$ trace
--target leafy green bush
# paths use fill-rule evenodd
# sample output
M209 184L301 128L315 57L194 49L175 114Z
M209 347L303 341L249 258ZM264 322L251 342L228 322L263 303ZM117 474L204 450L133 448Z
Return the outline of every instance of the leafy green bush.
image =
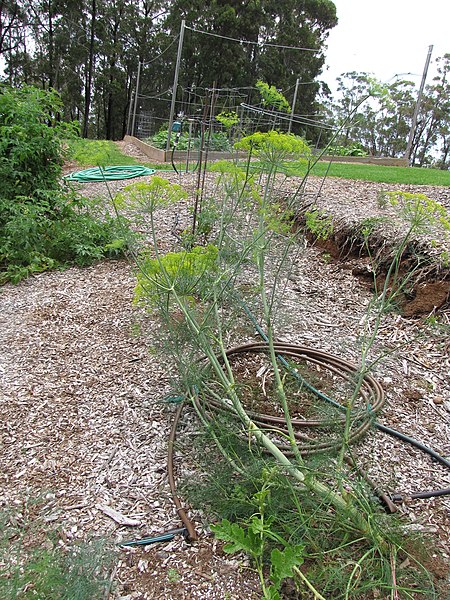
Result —
M228 151L232 148L226 134L222 132L213 132L209 137L207 134L205 141L205 147L212 151ZM187 132L183 132L179 138L176 148L178 150L187 150L190 146L190 149L199 149L201 141L200 137L192 137L189 145L189 136ZM162 129L147 141L152 145L161 149L165 149L167 143L168 129ZM175 138L175 134L171 138L171 144L173 145Z
M278 91L273 85L269 86L267 83L260 80L256 83L256 87L260 93L263 105L285 113L289 112L291 108L288 102L281 92Z
M334 146L330 146L327 150L327 155L340 156L355 156L364 157L368 155L367 151L366 151L361 143L354 143L348 146L342 146L338 145Z
M0 197L13 200L16 196L35 198L44 190L58 189L64 156L62 140L74 134L76 130L76 124L58 122L57 117L63 106L59 97L55 91L44 91L28 86L18 89L0 86Z
M239 123L239 115L234 111L226 112L228 111L223 111L218 115L216 116L216 120L222 124L227 130Z
M315 210L305 212L306 229L312 233L314 237L320 240L326 240L333 234L333 226L332 217L328 215L323 211Z
M106 214L101 214L99 205L79 196L62 182L61 177L66 145L63 141L76 133L76 123L59 123L58 118L61 102L56 92L39 90L32 87L17 89L1 86L0 102L0 284L9 281L16 282L32 273L73 264L86 265L104 256L117 254L124 245L122 223Z

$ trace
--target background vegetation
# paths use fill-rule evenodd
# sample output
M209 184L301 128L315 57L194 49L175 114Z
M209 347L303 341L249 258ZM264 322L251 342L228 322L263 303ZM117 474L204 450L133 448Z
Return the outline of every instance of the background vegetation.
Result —
M45 91L26 86L21 89L15 89L2 86L0 98L0 282L11 281L16 282L30 274L57 267L61 268L71 264L86 265L103 257L117 255L124 246L123 231L117 219L110 216L102 203L84 198L66 185L61 178L63 161L66 153L64 139L74 131L74 125L57 120L63 104L55 91Z
M12 86L35 85L43 89L56 88L63 100L62 118L67 121L79 120L83 137L121 139L127 130L133 92L136 88L138 64L142 63L137 112L153 126L148 135L157 132L168 120L181 19L186 21L176 108L197 121L204 115L206 89L214 87L221 90L214 101L215 107L208 115L236 109L242 102L259 106L258 80L263 80L269 86L281 90L290 104L293 100L297 77L301 85L293 109L297 117L292 124L292 131L324 147L334 128L341 126L373 83L367 73L346 73L341 76L338 94L334 98L319 77L324 64L324 46L329 31L337 24L336 7L331 0L310 0L300 3L289 0L276 3L270 0L244 2L232 0L211 3L155 0L86 0L62 3L55 0L2 0L0 14L0 55L5 69L4 78ZM356 143L368 154L397 157L404 155L416 98L415 86L411 81L398 79L385 85L386 94L375 103L368 103L356 111L356 120L346 126L337 143L346 149ZM438 75L425 88L412 149L413 165L448 168L450 159L449 58L447 54L437 59ZM241 44L232 40L248 40L250 44ZM261 120L254 111L250 118Z
M417 94L413 81L398 79L382 86L382 92L377 95L377 99L359 105L361 98L368 95L374 83L372 78L366 73L350 72L340 76L337 97L323 106L328 115L326 121L331 126L344 126L336 140L344 148L350 148L356 144L361 149L374 156L397 157L404 157L411 124L411 119L417 99ZM450 53L436 60L438 67L436 76L425 88L412 145L411 161L414 166L434 166L447 170L450 166Z
M254 86L260 78L285 89L292 87L299 76L306 81L314 81L324 63L323 46L327 33L337 22L335 4L329 0L313 0L299 4L291 0L276 4L270 0L243 2L238 1L206 3L197 1L173 0L166 2L159 0L86 0L62 3L55 0L4 0L2 4L0 34L0 53L5 60L8 82L13 85L33 84L58 90L63 98L65 119L81 121L83 136L113 139L122 138L125 132L127 115L139 61L147 64L142 74L142 95L163 98L156 108L158 117L167 120L170 98L167 92L173 83L173 68L177 51L177 39L182 18L190 26L224 36L252 41L259 45L243 45L233 42L187 31L180 73L180 92L191 88L193 101L215 82L218 87ZM310 113L320 84L316 82L299 98L299 108L305 113ZM280 51L274 48L261 46L261 42L306 47L318 52Z

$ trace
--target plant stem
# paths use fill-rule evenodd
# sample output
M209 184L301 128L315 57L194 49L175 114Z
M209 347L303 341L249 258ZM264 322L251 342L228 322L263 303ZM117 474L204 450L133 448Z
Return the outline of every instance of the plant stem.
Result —
M300 569L296 566L294 566L293 569L294 571L300 578L311 591L314 595L314 599L317 600L326 600L317 590L305 576Z

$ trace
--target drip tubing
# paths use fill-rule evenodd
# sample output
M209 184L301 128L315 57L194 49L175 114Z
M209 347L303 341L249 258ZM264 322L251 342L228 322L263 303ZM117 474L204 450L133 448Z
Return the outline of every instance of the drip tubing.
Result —
M384 395L381 385L367 373L363 379L361 394L366 403L366 411L359 409L352 412L353 425L349 442L355 442L372 426L381 431L413 446L425 453L445 467L450 469L450 461L419 441L379 422L375 418L376 414L381 408L384 401ZM305 359L317 366L321 366L349 381L357 371L357 367L349 362L325 352L285 343L275 343L274 347L277 357L288 370L310 391L342 412L346 412L346 407L340 404L308 383L287 361L285 357ZM302 432L306 428L326 427L327 421L299 419L292 418L298 448L303 456L319 452L338 449L341 445L340 441L334 442L329 440L320 442L312 440ZM247 411L248 415L262 429L266 429L268 433L278 433L284 436L288 435L284 418ZM220 410L233 411L232 407L226 408L221 403L205 394L201 399L197 389L190 391L198 409ZM268 342L241 345L226 351L227 357L247 352L268 352ZM390 497L383 493L364 475L366 479L390 511L394 512L392 502L402 502L404 495L393 493ZM422 499L450 495L450 487L434 490L417 492L406 496L413 499ZM275 442L288 455L292 451L288 445ZM258 325L258 333L263 333ZM343 422L343 415L338 419Z
M299 451L304 456L320 452L338 450L342 445L342 435L334 439L330 438L329 428L339 421L344 427L345 415L341 412L338 416L331 419L319 419L291 418ZM275 342L274 348L277 355L299 361L306 361L319 368L322 368L350 383L358 373L357 367L351 363L331 354L306 347L291 344ZM380 383L368 374L364 374L359 396L364 403L366 407L354 411L352 427L350 433L349 442L354 442L361 438L371 427L375 416L383 406L384 400L384 393ZM248 415L259 427L269 433L276 433L274 443L287 454L291 452L290 444L286 444L279 440L288 435L284 417L264 414L248 410ZM192 396L199 410L220 410L228 412L234 412L232 406L227 407L209 395L207 391L203 394L193 391ZM265 342L246 344L232 348L226 351L227 357L248 353L269 353L269 345ZM321 438L316 439L308 435L308 430L316 430L324 428L324 434ZM333 400L333 405L345 412L345 407ZM291 373L296 374L295 370L286 362ZM320 397L327 397L322 393Z
M118 543L119 546L124 547L129 547L144 546L156 543L167 541L171 541L176 535L181 534L185 536L187 533L187 529L185 527L181 528L173 529L155 536L147 537L139 539L134 540L130 540Z
M379 430L387 434L413 446L425 453L448 469L450 469L450 461L440 455L431 448L417 440L381 423L374 419L373 426ZM304 379L295 371L293 371L282 355L278 355L278 359L288 370L294 374L303 385L318 397L322 399L341 410L345 411L345 407L343 407L334 400L321 392ZM244 311L260 336L266 342L268 342L268 337L257 321L253 314L243 300L239 300ZM442 489L426 492L419 492L410 497L424 498L445 495L450 495L450 488L442 488ZM393 496L398 501L402 496L398 494Z
M185 510L182 505L180 499L177 494L174 472L174 446L176 435L176 431L177 427L183 407L183 403L180 403L176 411L169 436L167 464L168 468L168 478L173 500L176 506L177 512L187 531L187 537L190 541L194 541L198 539L198 537L193 524L187 515Z
M395 494L391 495L391 500L394 502L402 502L406 497L410 499L425 499L447 495L450 495L450 488L444 488L440 489L413 493L409 495L403 496L400 494Z

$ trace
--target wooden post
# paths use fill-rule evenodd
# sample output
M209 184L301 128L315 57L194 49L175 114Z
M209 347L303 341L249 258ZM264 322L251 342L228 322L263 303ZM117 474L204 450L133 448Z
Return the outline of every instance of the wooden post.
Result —
M423 92L424 87L430 62L433 45L430 45L428 51L427 57L421 82L415 107L412 119L408 142L405 154L405 158L408 160L408 164L410 164L410 158L414 136Z
M168 134L166 148L166 152L170 152L170 142L174 117L176 97L178 85L179 71L180 66L183 43L185 26L185 20L182 20L181 24L180 33L177 56L172 94L172 98L170 111L169 122Z

